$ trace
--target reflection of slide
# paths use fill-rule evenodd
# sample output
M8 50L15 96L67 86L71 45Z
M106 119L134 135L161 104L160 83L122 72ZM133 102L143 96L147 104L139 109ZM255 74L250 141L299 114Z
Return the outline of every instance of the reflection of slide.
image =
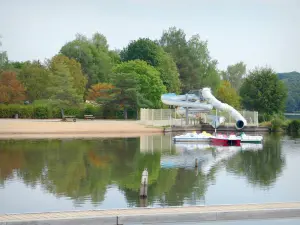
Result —
M209 145L201 144L197 145L185 144L175 144L177 155L161 155L161 168L176 168L195 169L195 159L199 160L198 161L198 166L201 170L203 174L208 175L211 169L221 162L228 159L232 157L236 154L241 150L241 146L227 146L213 147L215 154L214 152L206 149L210 146Z
M236 120L236 127L237 129L241 129L248 124L247 123L247 122L243 116L236 110L231 106L225 103L223 103L218 100L212 95L211 90L210 88L203 88L201 92L203 99L207 101L209 103L206 103L200 102L200 97L194 94L178 95L177 95L173 93L162 94L161 99L164 104L189 108L189 110L196 110L200 112L203 111L208 111L212 110L213 107L219 110L226 111L230 113L232 117Z

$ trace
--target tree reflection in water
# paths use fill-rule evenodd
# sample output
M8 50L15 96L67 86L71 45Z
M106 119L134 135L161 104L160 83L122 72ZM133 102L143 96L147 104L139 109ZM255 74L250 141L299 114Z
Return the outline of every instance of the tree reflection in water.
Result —
M273 134L265 137L263 150L259 151L242 151L234 157L228 161L226 166L226 170L237 175L244 176L247 178L248 182L254 185L258 185L265 188L272 186L276 180L276 179L281 173L285 164L285 160L282 154L281 149L282 148L281 137L279 134Z
M218 167L213 167L208 174L204 175L200 169L197 173L194 169L178 168L160 168L162 154L174 154L174 151L166 153L159 151L154 151L149 154L140 153L140 142L138 138L117 138L113 139L94 139L88 140L84 139L66 140L12 140L0 141L0 183L4 189L6 181L14 179L20 180L29 187L34 187L38 184L46 191L58 197L64 196L73 200L75 204L81 204L90 199L95 206L99 205L104 199L108 187L115 184L125 196L129 206L143 206L138 196L142 170L147 167L149 172L149 183L147 204L151 205L155 203L162 206L173 205L182 205L189 200L189 204L195 204L203 198L208 187L215 179ZM226 163L226 169L232 173L247 177L250 183L269 186L273 183L284 165L284 159L281 153L280 136L266 137L263 151L251 152L253 151L240 152ZM212 154L214 153L212 149L208 149Z

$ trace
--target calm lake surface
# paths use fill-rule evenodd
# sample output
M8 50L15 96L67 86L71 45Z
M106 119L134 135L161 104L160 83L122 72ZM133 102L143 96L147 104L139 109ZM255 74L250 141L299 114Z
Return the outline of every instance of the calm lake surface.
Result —
M266 135L263 145L244 145L240 147L213 147L206 144L173 144L170 136L153 136L137 138L94 139L36 140L0 140L0 214L7 213L13 213L91 209L104 209L149 206L158 207L171 206L194 205L252 203L300 201L300 139L295 137L276 135ZM144 168L148 168L149 178L148 198L145 202L139 199L139 190L141 179L141 174ZM195 170L195 159L198 159L199 165Z

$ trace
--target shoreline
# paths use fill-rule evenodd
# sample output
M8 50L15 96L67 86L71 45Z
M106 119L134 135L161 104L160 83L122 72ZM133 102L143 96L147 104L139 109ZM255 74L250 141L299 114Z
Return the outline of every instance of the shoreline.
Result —
M47 212L35 213L17 213L0 215L0 223L11 224L22 224L27 223L57 225L58 224L110 224L145 223L168 223L210 221L226 221L235 220L289 218L299 218L300 208L300 202L280 202L276 203L261 203L226 205L213 205L191 206L180 206L156 208L147 207L143 208L110 209L88 210ZM120 223L115 223L117 221Z
M50 120L18 119L0 119L0 139L8 139L47 138L90 138L113 137L137 137L156 134L163 134L163 128L146 127L145 125L140 124L140 121L110 120L77 120L77 122L63 122L58 119Z

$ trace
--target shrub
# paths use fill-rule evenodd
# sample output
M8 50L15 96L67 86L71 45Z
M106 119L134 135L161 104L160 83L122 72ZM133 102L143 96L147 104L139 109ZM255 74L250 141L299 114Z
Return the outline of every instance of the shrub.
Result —
M45 119L52 118L52 114L49 106L45 105L38 105L34 106L34 117L32 118L41 119Z
M263 121L265 122L261 122L260 125L260 126L267 127L271 129L272 125L271 121Z
M85 115L93 115L97 118L102 118L103 114L103 112L100 106L90 105L92 104L86 104L83 111Z
M1 104L0 107L0 118L13 118L15 114L18 114L18 117L21 118L32 118L34 114L34 110L32 106L23 105L19 105L15 104L5 105Z
M287 131L289 132L296 133L297 131L297 134L300 130L300 120L293 120L288 124Z
M274 116L272 120L271 121L271 131L277 132L275 131L280 131L282 126L284 122L279 116Z

